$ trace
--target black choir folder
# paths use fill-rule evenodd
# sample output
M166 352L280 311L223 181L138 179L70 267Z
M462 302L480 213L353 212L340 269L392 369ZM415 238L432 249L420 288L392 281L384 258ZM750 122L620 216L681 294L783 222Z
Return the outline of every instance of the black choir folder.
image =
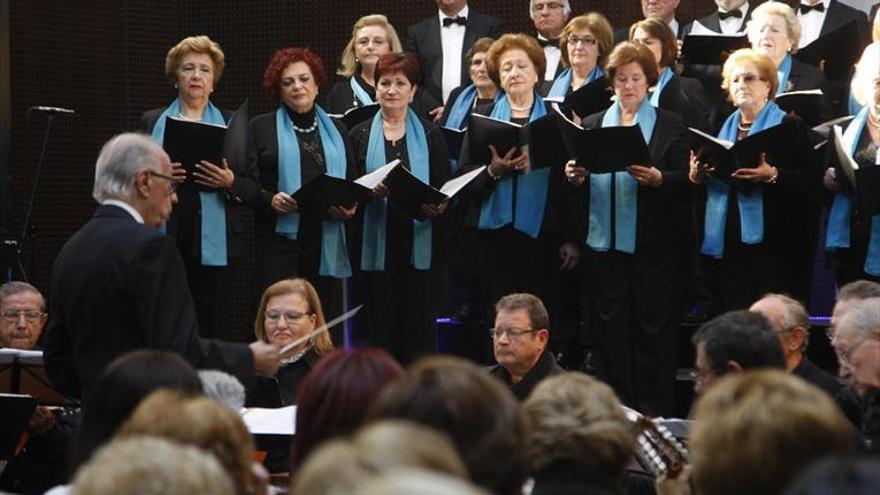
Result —
M163 146L172 162L180 163L188 174L183 187L196 187L210 191L214 189L196 185L193 174L196 170L195 166L203 159L221 167L223 158L228 156L233 160L246 160L247 100L233 114L228 127L224 125L189 121L174 117L167 117Z
M787 113L793 113L801 118L807 123L813 126L819 125L823 123L823 111L822 107L823 99L823 93L821 89L813 89L810 90L786 92L776 96L775 101L780 108Z
M863 46L856 20L852 20L825 35L820 37L808 45L799 49L795 56L798 60L820 68L826 78L831 81L844 81L848 82L853 68L861 54Z
M796 120L790 120L781 124L748 136L735 143L720 139L693 128L689 128L692 147L700 161L711 164L714 168L712 176L721 181L745 186L746 184L730 177L732 173L739 168L756 168L761 153L766 153L767 162L776 166L798 165L810 162L806 154L813 152L813 146L803 129Z
M552 113L522 126L512 123L477 114L470 114L468 129L470 163L490 164L491 160L490 144L494 145L499 156L503 157L510 150L516 148L515 156L520 154L522 147L528 147L530 167L534 169L563 164L568 158L559 132L559 128Z
M566 118L561 112L557 111L555 115L558 120L563 142L569 156L574 158L578 165L596 173L607 173L621 171L626 171L627 167L635 164L649 166L652 161L649 149L638 125L585 129Z
M441 188L437 189L415 177L409 170L401 166L396 166L388 174L384 181L389 191L389 200L410 216L416 219L422 220L426 218L420 209L423 204L437 205L447 201L452 198L480 174L487 166L482 166L460 176L447 181Z
M339 120L344 123L347 128L350 129L367 120L373 118L380 108L379 103L374 103L366 105L354 107L348 110L343 114L331 114L330 116Z
M464 136L467 129L461 130L443 126L440 129L447 146L450 158L454 160L459 160L461 149L463 145Z
M845 148L840 126L834 126L831 138L833 142L831 161L835 169L836 178L844 190L854 192L858 208L867 219L875 215L880 214L880 165L861 167L856 163Z
M720 34L707 34L689 34L684 37L681 50L684 63L690 65L722 65L729 54L739 49L748 47L749 43L745 34L728 35Z
M584 118L588 116L605 110L612 105L612 91L609 85L608 79L603 77L582 86L565 97L547 97L544 101L559 103L562 110L566 112L571 111L579 117Z
M325 215L330 207L342 205L349 206L369 197L376 186L385 179L389 172L396 167L400 160L394 160L384 166L353 181L322 174L313 179L291 194L291 197L297 201L299 211L307 212L312 211L317 211Z

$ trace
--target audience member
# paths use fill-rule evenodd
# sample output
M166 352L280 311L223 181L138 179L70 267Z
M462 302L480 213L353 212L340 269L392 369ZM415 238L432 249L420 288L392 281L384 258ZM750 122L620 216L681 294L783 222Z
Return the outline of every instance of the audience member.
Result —
M624 414L621 404L609 386L581 373L571 372L546 379L535 388L523 406L528 425L526 440L534 483L532 495L553 495L582 493L601 494L623 494L625 467L636 449L632 425Z
M832 397L836 397L840 392L842 387L835 377L818 367L810 360L806 353L810 337L810 321L806 308L798 301L785 295L771 293L766 295L751 306L750 311L760 313L770 322L778 336L785 360L785 370L826 391Z
M46 304L42 295L37 288L25 282L14 281L0 285L0 347L25 350L30 350L36 347L47 319Z
M93 459L82 468L75 480L71 491L71 495L231 495L235 493L231 480L217 460L200 449L158 438L139 436L114 441L98 451Z
M386 351L376 348L366 348L353 350L337 350L324 357L306 377L299 391L294 442L291 451L291 472L295 474L309 454L321 443L330 439L349 435L359 428L363 422L370 402L390 383L404 373L401 367Z
M641 10L644 19L653 18L658 18L665 22L679 40L683 38L686 33L685 25L679 22L676 18L676 10L681 0L641 0ZM615 43L626 41L630 31L629 26L615 30L614 39Z
M348 495L371 478L387 472L392 473L400 469L415 468L467 479L468 472L451 441L446 435L435 430L409 421L388 420L375 422L359 431L349 440L339 438L328 441L310 455L294 479L293 492L299 495Z
M696 347L696 363L695 392L700 395L719 378L729 373L740 373L747 370L759 368L775 368L784 369L785 361L779 341L770 323L763 315L743 310L729 312L715 318L701 326L691 340Z
M423 495L488 495L486 492L463 480L442 474L420 470L398 470L378 477L368 482L356 491L355 495L410 495L416 493Z
M116 436L121 439L130 436L149 435L200 448L214 456L232 479L235 492L241 495L266 493L268 473L254 461L255 449L254 440L238 413L207 397L191 397L176 390L159 389L146 397L132 413L130 419L121 426Z
M549 316L541 300L532 294L518 293L502 297L495 305L496 314L494 326L490 331L493 344L494 356L498 364L489 367L489 373L505 383L511 390L518 400L525 400L536 385L546 377L565 371L557 364L553 354L548 350L549 332Z
M512 394L499 382L471 363L455 357L427 357L413 364L403 377L386 388L373 404L369 416L373 418L394 418L410 420L445 432L451 437L469 472L473 482L497 495L519 495L527 474L524 437L525 424L523 415Z
M217 370L199 370L198 375L201 382L205 395L214 399L233 410L237 412L244 407L245 399L246 396L244 386L234 377L224 372Z
M855 459L850 457L843 457L835 456L816 464L790 488L784 494L789 495L834 495L844 493L848 495L875 495L880 492L880 459L872 458Z

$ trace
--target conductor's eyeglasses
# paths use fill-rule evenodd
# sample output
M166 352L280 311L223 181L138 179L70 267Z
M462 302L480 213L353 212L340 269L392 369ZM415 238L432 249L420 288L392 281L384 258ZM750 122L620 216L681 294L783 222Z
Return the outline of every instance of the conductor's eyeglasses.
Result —
M182 182L173 177L169 176L156 172L152 170L148 170L149 174L155 177L167 180L169 184L169 189L172 194L176 192L181 183Z

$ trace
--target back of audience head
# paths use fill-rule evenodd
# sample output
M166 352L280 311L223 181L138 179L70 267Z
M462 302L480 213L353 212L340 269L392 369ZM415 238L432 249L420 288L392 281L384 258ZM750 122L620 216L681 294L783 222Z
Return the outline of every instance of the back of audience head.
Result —
M786 368L789 372L798 364L801 358L805 353L809 344L809 332L810 324L809 315L805 307L798 301L784 294L768 293L752 305L749 310L763 315L773 327L777 334L781 344L786 362Z
M403 374L403 368L386 352L376 347L352 350L337 350L323 357L307 375L298 393L295 436L291 456L292 472L295 472L309 454L319 443L333 437L350 434L362 424L370 401L378 395L385 386Z
M199 370L198 375L202 384L205 395L214 399L236 412L243 408L246 394L244 387L238 379L231 375L225 372L217 370Z
M874 297L852 303L846 313L837 323L834 337L832 341L841 369L841 375L847 379L859 395L865 397L871 393L880 389L880 298Z
M75 439L72 455L72 466L75 467L88 460L94 451L113 436L118 428L129 416L143 399L153 391L162 387L174 389L191 396L202 394L202 386L197 373L190 364L177 354L165 351L153 350L138 350L126 354L114 360L105 370L97 381L84 405L81 423Z
M425 495L489 495L484 491L462 479L424 470L407 469L387 473L369 481L356 491L354 495L410 495L414 494Z
M880 283L864 280L859 280L845 285L839 289L832 315L831 324L832 332L838 321L846 314L853 303L870 298L880 297Z
M550 472L555 468L563 468L573 475L599 481L615 483L621 481L625 472L625 467L635 449L635 441L631 424L624 414L621 404L609 386L582 373L569 372L548 378L538 384L524 404L524 411L528 422L527 437L527 450L531 462L533 475L539 485L542 471Z
M79 470L70 489L73 495L231 495L235 493L231 480L215 458L194 447L175 443L164 439L141 436L115 440L98 450L94 457Z
M220 463L233 481L236 493L252 493L255 483L252 477L252 467L255 451L254 440L238 414L209 397L189 397L177 390L159 389L145 398L119 430L117 437L123 438L128 436L149 435L200 448L212 454Z
M698 493L705 495L778 495L815 461L832 454L848 455L853 449L853 429L832 399L819 389L779 370L761 370L725 377L712 386L696 403L695 420L690 439L692 474Z
M427 357L413 364L403 377L385 389L371 407L370 417L407 419L432 427L449 435L455 444L474 482L491 492L501 495L519 494L527 473L527 462L524 450L525 423L523 414L511 392L500 382L470 362L454 357Z
M426 470L466 479L468 472L450 439L443 433L413 422L396 420L380 420L365 426L350 439L337 438L324 443L309 456L294 478L293 492L299 495L336 494L349 494L371 477L398 470L412 468Z
M696 393L701 393L718 378L731 372L738 372L763 367L784 369L785 363L781 345L771 324L762 314L741 310L723 314L702 325L694 335L692 340L696 347L696 365L697 375L695 385Z
M43 328L47 320L46 305L45 300L37 288L25 282L13 281L0 285L0 347L27 350L33 349L41 336Z
M880 459L874 458L863 458L859 459L835 456L827 459L815 465L790 488L786 491L786 495L835 495L839 494L856 495L875 495L880 492Z

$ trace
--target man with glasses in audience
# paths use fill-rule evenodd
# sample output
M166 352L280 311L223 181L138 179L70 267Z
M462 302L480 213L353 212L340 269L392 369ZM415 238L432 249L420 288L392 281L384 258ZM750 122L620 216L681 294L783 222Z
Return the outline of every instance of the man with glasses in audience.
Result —
M502 297L495 305L496 316L494 326L490 331L494 354L497 364L489 368L489 373L506 383L519 401L525 400L536 385L546 377L564 372L547 348L550 336L549 329L549 317L543 302L536 296L526 293L514 293Z
M824 390L833 398L840 393L842 385L835 377L815 365L805 353L809 343L809 331L810 325L808 313L802 304L796 300L783 294L770 293L766 295L752 305L749 310L764 315L773 327L781 343L787 371Z
M56 258L51 283L51 319L47 332L44 360L48 377L63 392L74 397L86 397L100 374L113 359L131 350L149 348L176 351L197 368L220 369L233 375L246 385L253 381L254 372L272 376L277 370L280 358L277 346L263 342L254 342L249 346L199 338L194 304L190 294L182 259L173 241L158 229L168 219L177 200L176 191L178 183L168 156L161 147L144 134L126 133L113 137L103 147L97 160L93 196L100 205L92 219L68 240Z
M563 69L561 63L560 36L569 18L571 11L569 0L529 0L529 14L534 24L537 34L537 40L542 47L545 55L546 65L544 77L544 81L552 83Z
M14 281L0 285L0 347L24 350L30 350L35 348L47 319L45 300L36 287L24 282Z

